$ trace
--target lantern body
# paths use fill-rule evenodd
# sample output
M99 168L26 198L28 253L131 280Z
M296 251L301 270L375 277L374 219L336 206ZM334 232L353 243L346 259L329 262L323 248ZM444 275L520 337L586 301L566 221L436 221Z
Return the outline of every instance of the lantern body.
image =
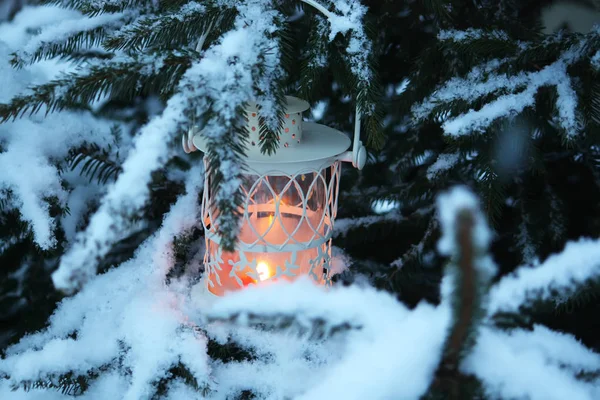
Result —
M241 227L235 251L227 252L222 250L218 233L219 210L214 205L209 178L205 181L202 204L202 222L205 230L206 248L204 263L208 290L217 296L265 281L292 280L303 275L308 276L318 284L328 285L330 281L331 238L337 210L341 164L339 157L350 145L350 139L342 133L321 125L302 121L302 111L309 107L307 103L295 98L289 98L283 127L279 133L280 147L274 155L261 154L259 147L258 110L251 105L247 111L249 140L246 163L248 168L242 179L243 204L239 211L241 218ZM193 145L202 150L205 146L201 135L194 135ZM210 167L205 157L206 169Z
M266 280L290 280L306 274L319 284L328 284L331 240L334 219L336 215L339 186L340 162L336 160L333 164L314 170L309 169L295 174L246 174L241 188L244 195L244 207L239 211L242 215L241 228L236 251L226 253L220 249L216 223L219 210L211 206L209 182L205 183L203 202L203 220L206 236L205 265L209 290L218 295Z

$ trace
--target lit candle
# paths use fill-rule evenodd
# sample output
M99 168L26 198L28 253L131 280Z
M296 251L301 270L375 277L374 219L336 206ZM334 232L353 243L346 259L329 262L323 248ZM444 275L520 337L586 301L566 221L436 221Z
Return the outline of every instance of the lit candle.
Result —
M270 270L268 265L266 262L260 261L262 262L258 262L256 269L258 276L261 281L267 280L270 276Z
M292 280L296 276L308 274L312 266L309 262L318 256L318 248L314 247L304 250L295 251L295 260L292 252L244 252L249 265L237 267L234 277L231 273L234 264L240 261L240 256L238 252L222 253L221 271L216 271L221 285L210 290L220 296L226 291L237 290L245 286L265 281L272 278L279 279ZM240 233L240 241L250 244L257 241L257 250L264 244L276 246L287 244L305 243L321 235L315 235L319 222L316 217L310 218L310 226L307 220L308 216L302 217L291 212L295 209L280 202L279 217L275 217L275 207L272 203L260 206L261 211L251 212L248 219L244 221ZM323 235L325 223L317 230ZM250 266L255 262L255 270ZM285 272L279 276L275 275ZM318 270L314 272L319 274Z

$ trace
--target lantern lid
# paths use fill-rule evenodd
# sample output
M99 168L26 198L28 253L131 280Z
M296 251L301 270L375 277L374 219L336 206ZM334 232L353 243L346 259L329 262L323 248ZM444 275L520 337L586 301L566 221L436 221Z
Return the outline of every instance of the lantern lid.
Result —
M261 153L259 146L247 148L246 157L246 161L251 168L259 164L273 168L296 165L300 167L306 164L324 163L345 152L351 146L351 141L349 137L343 133L327 126L315 123L308 122L304 122L302 143L294 148L278 149L275 153L270 155ZM193 136L192 141L195 147L201 151L205 152L207 148L205 139L200 132Z
M302 99L295 97L285 95L286 103L285 112L289 114L301 113L309 109L311 105L306 101ZM257 106L255 102L250 102L246 108L246 110L251 112L257 110Z

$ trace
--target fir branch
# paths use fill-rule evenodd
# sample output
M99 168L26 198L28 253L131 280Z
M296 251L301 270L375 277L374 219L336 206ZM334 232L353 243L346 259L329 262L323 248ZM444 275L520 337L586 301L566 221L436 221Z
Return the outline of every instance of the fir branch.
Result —
M184 383L202 396L205 397L209 395L212 390L208 384L201 385L190 369L183 363L180 361L174 365L166 372L164 377L163 377L155 383L156 389L155 393L151 397L152 400L157 400L163 398L168 394L168 386L171 381L178 379Z
M484 302L484 293L491 277L486 273L484 265L476 265L487 262L481 253L487 249L478 247L476 240L480 242L482 238L478 238L476 225L483 222L477 222L477 216L474 210L465 207L458 209L455 218L455 248L452 260L448 267L455 285L450 298L453 316L449 335L446 341L443 354L430 389L430 393L444 393L450 399L460 399L464 389L465 382L474 378L462 375L460 368L461 361L471 350L475 344L478 326L485 315ZM447 225L444 230L450 229Z
M577 290L572 292L570 295L556 298L556 307L555 312L558 314L570 313L575 310L580 309L596 302L597 303L600 298L600 278L592 278L580 286Z
M14 53L10 63L16 68L24 68L25 66L33 64L41 60L49 59L59 57L66 59L70 57L73 53L78 52L85 48L93 47L101 43L107 35L107 31L105 26L101 26L90 30L79 32L63 41L42 42L38 48L31 54L20 52Z
M134 24L125 27L117 32L104 42L104 47L109 50L133 50L138 51L146 48L161 49L171 49L188 47L195 48L198 40L204 33L208 33L205 43L210 44L217 40L222 33L231 29L237 10L233 8L212 7L207 5L192 2L184 5L180 8L166 15L147 16L140 19ZM209 29L212 25L218 29Z
M453 23L452 7L447 0L424 0L423 5L427 11L435 16L435 21L436 21L443 26Z
M457 263L457 271L459 275L455 290L458 294L454 298L456 310L455 319L449 336L441 365L442 369L451 374L457 374L460 360L470 346L467 344L472 341L469 336L473 335L475 327L476 306L481 302L477 301L479 289L477 285L475 261L475 250L473 242L473 236L474 216L468 211L463 211L457 217L456 240L460 248Z
M393 279L394 275L405 265L413 260L422 256L424 249L429 247L430 243L435 233L438 228L438 221L434 218L430 218L426 229L421 239L417 244L411 245L410 249L406 252L398 259L392 262L390 266L398 268L391 274L390 279Z
M112 147L109 145L108 149L101 149L97 144L91 144L88 146L82 146L76 149L71 150L70 155L67 161L70 169L74 170L81 164L80 175L85 175L91 181L96 179L98 183L105 184L110 179L115 180L121 171L120 165L110 159Z
M284 332L289 333L312 340L323 340L351 330L361 330L362 326L347 322L332 324L323 318L301 319L294 315L279 314L275 315L262 315L258 313L247 313L234 313L226 317L209 317L207 322L211 323L215 322L231 324L235 326L245 326L261 330L272 332Z
M504 206L505 192L505 186L498 178L497 174L488 163L477 172L476 185L479 193L482 198L483 208L491 224L494 226L498 223L500 217Z
M45 84L33 87L30 94L14 97L9 104L0 104L0 122L22 117L27 113L31 115L37 113L45 106L46 114L68 108L73 108L85 104L89 104L105 96L120 99L131 99L142 94L157 91L166 96L173 93L181 77L191 62L190 55L183 53L171 53L164 58L161 67L156 71L157 60L150 57L140 59L132 58L126 61L115 62L110 60L73 73L66 74L62 77Z
M135 9L143 11L148 11L155 10L156 1L152 0L106 0L100 1L78 0L50 0L49 3L53 3L59 5L79 10L81 12L92 17L107 13L116 13L131 9Z
M309 35L307 43L307 52L304 56L301 66L299 86L298 90L301 97L311 102L318 98L319 92L322 88L321 84L327 69L328 44L322 38L329 35L330 29L326 19L319 15L315 15L313 22L310 27Z
M90 381L96 379L99 375L98 371L91 371L86 375L77 375L72 372L65 373L58 376L51 376L34 381L28 380L12 384L12 391L16 391L20 389L27 391L34 389L54 389L60 392L64 395L77 396L85 393L89 387Z
M278 120L281 107L281 88L284 78L279 57L279 45L273 45L272 39L276 37L273 26L281 26L283 19L279 13L269 8L267 4L253 3L240 8L235 22L236 30L229 35L242 35L253 39L237 43L253 47L242 52L228 49L228 57L222 65L225 70L215 70L213 63L215 57L221 61L224 43L215 44L204 53L204 58L197 66L202 72L199 78L198 97L193 101L195 110L200 110L200 115L194 115L198 121L207 121L201 130L207 146L205 156L208 161L208 171L213 203L210 207L216 207L219 211L216 224L220 237L220 246L226 251L232 251L237 241L243 196L239 189L245 167L243 159L248 136L243 117L247 103L256 98L260 107L267 110L262 116L266 118L262 125L272 130L279 125ZM239 78L222 82L223 75ZM210 73L206 71L204 63L211 66ZM222 98L229 98L228 102L223 102ZM247 85L251 79L251 86Z

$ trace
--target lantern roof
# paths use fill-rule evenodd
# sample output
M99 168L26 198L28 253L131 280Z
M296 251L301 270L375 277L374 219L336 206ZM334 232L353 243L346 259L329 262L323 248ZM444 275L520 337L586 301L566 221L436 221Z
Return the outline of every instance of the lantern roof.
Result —
M250 169L262 172L269 170L277 170L288 173L305 168L318 168L326 164L331 163L337 159L351 147L351 139L345 134L335 129L320 124L309 122L304 122L302 143L295 147L285 148L281 146L271 155L261 153L259 146L248 146L245 160ZM192 137L192 144L199 150L204 152L207 148L206 140L200 132Z
M349 137L338 130L316 123L304 121L302 113L310 108L309 103L304 100L290 96L286 96L286 104L283 125L277 133L278 148L272 154L262 154L260 145L262 141L260 112L255 102L250 102L245 110L246 128L248 134L245 161L249 169L262 174L268 171L279 172L285 174L296 173L304 169L318 169L331 164L337 160L351 162L356 168L361 169L365 164L367 156L366 150L360 139L360 122L361 116L357 107L355 123L353 150L348 151L352 143ZM182 146L187 153L197 150L205 152L208 148L206 139L198 127L193 127L182 136Z
M306 101L302 99L292 96L285 96L286 102L286 106L285 108L287 113L293 114L298 113L302 113L310 108L310 104ZM249 102L245 110L248 111L256 111L258 108L256 102Z

